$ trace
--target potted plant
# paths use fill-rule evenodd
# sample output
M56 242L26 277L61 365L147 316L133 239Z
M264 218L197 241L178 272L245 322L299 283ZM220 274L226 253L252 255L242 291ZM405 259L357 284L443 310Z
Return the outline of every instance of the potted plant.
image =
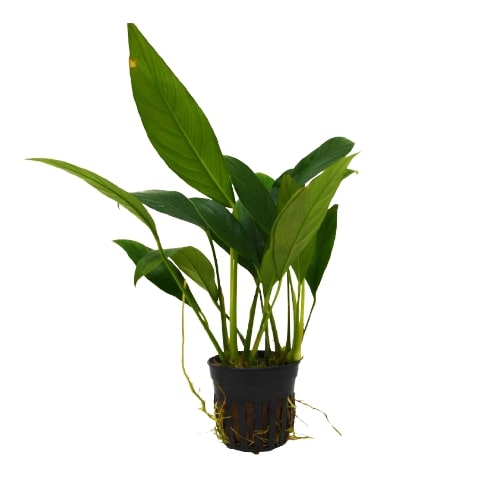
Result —
M214 407L215 433L229 448L254 452L267 451L283 445L293 433L295 413L294 384L302 354L302 344L317 297L317 292L332 251L337 225L337 205L331 205L334 194L342 181L354 172L349 168L353 143L342 137L329 139L291 168L275 178L252 170L240 160L222 154L216 137L205 115L190 94L133 23L128 25L129 63L133 96L144 128L151 143L168 167L199 193L200 197L189 197L173 190L154 190L130 193L93 172L63 161L43 158L31 158L61 169L82 179L132 213L148 227L154 240L153 248L132 240L115 240L135 264L134 282L144 277L163 291L180 300L182 316L188 306L208 336L214 349L208 363L214 385ZM155 222L147 208L197 226L207 238L208 256L194 246L167 248L163 246ZM216 325L211 322L200 304L199 293L206 293L216 315ZM254 288L246 304L238 285L243 277ZM229 286L222 286L221 265L226 265Z

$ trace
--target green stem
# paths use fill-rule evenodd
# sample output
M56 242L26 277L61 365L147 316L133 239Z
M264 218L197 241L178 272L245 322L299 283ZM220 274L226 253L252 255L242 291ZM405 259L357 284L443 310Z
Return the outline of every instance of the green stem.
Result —
M290 274L288 271L288 281L291 298L290 302L291 304L292 328L292 333L291 348L293 348L295 340L295 335L297 328L297 314L298 304L297 306L298 300L297 295L293 286L293 282ZM298 292L299 294L299 289Z
M212 253L214 264L218 290L219 290L219 309L221 317L222 338L224 351L227 351L229 343L229 339L227 327L227 316L225 306L225 302L221 284L218 262L215 249L211 235L207 232L208 237L210 246Z
M291 311L294 310L294 302L295 298L294 295L294 291L292 287L292 282L289 270L288 269L286 282L287 286L287 323L286 346L286 351L290 352L291 348L291 332L292 328L291 323Z
M236 364L238 359L238 346L237 338L238 340L237 329L237 282L238 260L238 254L232 247L230 250L230 319L229 326L230 324L229 337L229 362L232 364Z
M281 346L279 340L278 331L273 312L271 311L269 319L270 319L270 323L273 335L274 345L274 350L278 357L281 353Z
M246 362L249 356L250 349L251 343L251 339L254 326L254 320L255 316L256 308L260 294L260 290L257 284L251 306L248 320L248 324L245 338L243 343L244 345L244 352L243 357Z
M304 331L305 302L305 282L303 279L298 285L298 299L295 305L295 329L293 339L293 345L290 357L288 358L293 362L298 362L302 358L301 348L303 339Z
M316 297L314 296L312 305L310 310L308 316L306 323L304 327L303 335L305 334L307 329L314 309L316 304Z
M305 280L302 280L300 284L300 303L299 320L300 342L300 351L301 349L301 343L303 339L304 331L305 308L305 299L306 295Z
M280 280L276 292L274 299L270 301L270 289L264 297L264 301L262 309L262 317L259 330L250 353L249 360L249 365L252 365L256 357L258 350L258 348L264 333L267 329L268 323L274 306L280 291L282 280Z
M252 365L256 357L258 350L259 345L263 335L266 329L270 312L269 297L267 296L264 301L263 310L263 316L261 320L260 327L258 331L257 336L253 344L253 346L249 355L249 359L248 361L249 365Z
M271 347L270 346L270 340L268 328L268 324L267 322L267 326L265 329L265 343L264 356L264 360L266 365L269 365Z

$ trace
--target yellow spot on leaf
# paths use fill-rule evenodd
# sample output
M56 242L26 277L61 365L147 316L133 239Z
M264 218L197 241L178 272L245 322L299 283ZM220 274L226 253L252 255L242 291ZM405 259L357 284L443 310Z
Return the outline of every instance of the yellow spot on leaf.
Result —
M129 67L131 68L135 68L137 65L137 59L134 59L130 58L129 61Z

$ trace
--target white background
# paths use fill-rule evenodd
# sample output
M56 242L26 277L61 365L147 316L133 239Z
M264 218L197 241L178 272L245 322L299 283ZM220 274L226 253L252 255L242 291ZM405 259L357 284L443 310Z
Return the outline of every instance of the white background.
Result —
M497 215L498 121L497 24L492 2L308 1L183 2L16 2L14 7L1 7L1 158L0 487L1 499L71 498L254 497L260 487L266 497L413 498L461 497L486 499L499 497L498 320ZM277 176L329 137L343 135L356 142L358 175L347 180L338 193L340 212L337 242L308 336L296 388L298 397L325 411L344 436L337 436L319 412L299 406L300 432L314 437L259 456L231 451L219 444L180 372L180 305L144 281L133 287L133 265L112 240L125 237L153 244L139 221L79 180L45 165L23 161L33 156L63 159L96 171L126 189L184 189L148 143L132 100L128 74L126 22L135 22L199 102L215 130L224 153L237 156L255 169ZM213 351L193 319L187 337L187 366L194 383L209 402L212 395L206 360ZM165 218L160 223L165 246L194 243L201 234Z

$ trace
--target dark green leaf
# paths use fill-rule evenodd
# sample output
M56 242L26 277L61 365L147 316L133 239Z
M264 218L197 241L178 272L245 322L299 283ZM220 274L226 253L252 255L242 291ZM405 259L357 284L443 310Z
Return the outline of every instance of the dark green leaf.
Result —
M333 205L328 211L321 226L316 235L314 252L306 275L306 279L312 293L315 297L326 268L329 262L335 240L337 225L337 217L338 205Z
M255 249L258 256L258 261L260 261L264 251L269 236L259 227L249 213L245 206L240 201L236 201L236 205L239 216L239 220L251 244ZM255 268L252 264L250 271L255 276ZM242 260L240 263L247 268L248 268Z
M184 283L184 278L178 269L172 264L168 268L164 263L161 265L157 265L145 275L146 278L164 292L182 300L183 294L177 283ZM124 249L132 261L137 265L139 261L149 254L157 253L157 250L153 250L138 242L129 240L115 240L114 242ZM186 293L190 299L185 302L196 308L199 309L188 287Z
M134 284L136 285L140 278L149 274L160 265L164 264L163 259L159 251L151 251L143 256L137 263L134 275Z
M196 208L189 198L180 193L175 191L151 190L133 193L139 199L147 206L157 211L187 222L194 224L205 230L207 229L207 225L198 213Z
M241 223L225 208L220 204L213 200L201 198L192 198L191 200L199 213L215 236L227 247L233 248L243 257L254 265L258 265L258 257L255 249L252 245L247 233Z
M217 139L205 115L188 91L145 38L134 24L128 23L128 35L130 54L130 72L133 94L143 125L152 144L158 153L173 171L196 190L226 206L233 206L234 199L229 175L221 153Z
M236 158L228 156L224 156L233 184L238 194L240 200L256 223L268 234L270 231L276 215L276 207L268 191L254 172L245 164Z
M337 160L346 156L352 150L354 143L347 139L342 137L335 137L328 140L301 160L294 168L283 173L276 182L278 185L285 174L290 175L299 185L303 185Z
M215 281L214 270L209 260L197 249L191 246L186 247L163 249L164 256L173 260L178 267L182 271L195 282L208 292L214 301L216 301L219 293ZM148 252L137 261L134 278L135 283L143 276L147 276L160 266L165 264L163 257L158 250Z
M211 228L198 211L195 202L178 192L174 191L152 190L134 193L145 205L157 211L187 222L192 223L201 228L210 235L217 244L227 252L230 251L229 243L223 241ZM220 205L212 205L217 202L211 200L207 200L207 206L203 205L202 202L198 202L207 219L213 221L216 216L211 212L216 211L225 221L228 211ZM255 267L254 263L250 264L244 257L240 256L239 260L242 265L253 274L255 274ZM225 227L223 231L219 230L226 240ZM215 221L214 228L220 227ZM254 235L246 234L252 239ZM245 232L250 228L243 227ZM229 218L233 217L229 214Z

